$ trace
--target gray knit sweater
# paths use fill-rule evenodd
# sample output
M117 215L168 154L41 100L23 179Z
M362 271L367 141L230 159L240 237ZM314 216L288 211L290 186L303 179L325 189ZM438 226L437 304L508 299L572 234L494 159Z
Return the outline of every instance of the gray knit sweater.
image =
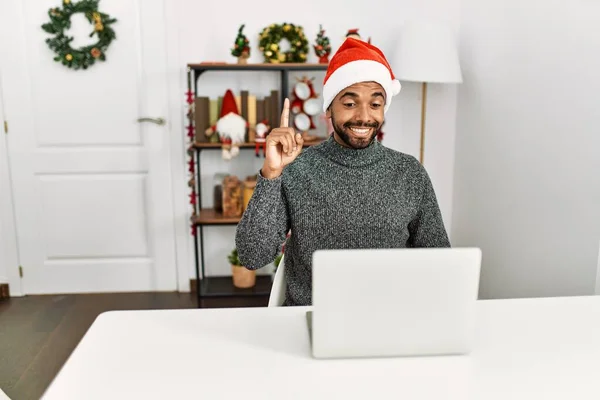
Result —
M330 136L325 142L306 149L275 179L269 180L260 175L253 195L237 228L235 239L240 261L247 269L257 269L272 263L285 241L285 280L287 285L285 305L311 305L312 253L318 249L391 248L424 247L450 247L434 191L426 171L414 157L387 148L375 140L369 147L359 150L342 147ZM291 236L286 240L286 235L291 229Z

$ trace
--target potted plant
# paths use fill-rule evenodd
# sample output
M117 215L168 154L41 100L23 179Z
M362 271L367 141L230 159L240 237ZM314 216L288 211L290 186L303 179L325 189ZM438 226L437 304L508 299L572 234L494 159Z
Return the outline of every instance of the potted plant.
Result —
M279 253L276 257L273 263L274 263L274 273L276 272L280 262L283 256L283 253Z
M238 253L235 247L228 256L228 261L230 262L232 269L232 273L233 283L235 287L240 288L250 288L255 286L256 280L256 271L248 269L241 265L238 257Z

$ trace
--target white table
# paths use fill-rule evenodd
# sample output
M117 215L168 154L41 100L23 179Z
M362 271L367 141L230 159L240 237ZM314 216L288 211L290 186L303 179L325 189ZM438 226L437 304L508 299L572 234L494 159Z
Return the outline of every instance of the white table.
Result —
M534 299L479 301L478 325L474 352L469 356L340 360L313 360L310 355L304 307L284 308L213 309L109 312L98 317L46 392L44 399L200 399L327 399L500 399L504 400L533 399L600 399L600 296Z

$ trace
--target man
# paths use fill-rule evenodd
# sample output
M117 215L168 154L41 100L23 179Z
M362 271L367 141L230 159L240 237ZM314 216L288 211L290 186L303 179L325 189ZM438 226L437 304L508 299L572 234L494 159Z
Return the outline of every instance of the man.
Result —
M382 52L376 46L348 37L334 56L328 67L323 86L324 110L333 123L334 134L324 142L302 151L302 136L289 127L289 99L285 100L279 127L272 130L268 136L265 162L260 172L255 191L237 228L236 245L241 263L249 269L258 269L273 261L291 229L291 234L285 245L285 280L287 285L285 305L311 305L312 255L316 249L450 247L432 185L426 171L414 157L386 148L375 138L394 95L400 92L400 83L395 78ZM365 265L365 274L369 274L370 265Z

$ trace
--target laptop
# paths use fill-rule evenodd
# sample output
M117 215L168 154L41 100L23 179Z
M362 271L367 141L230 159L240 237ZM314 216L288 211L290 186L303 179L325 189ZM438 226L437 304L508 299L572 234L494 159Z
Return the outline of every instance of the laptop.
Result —
M317 250L313 255L312 310L306 313L313 358L333 358L462 355L470 353L473 342L482 253L479 248L420 248L408 249Z

